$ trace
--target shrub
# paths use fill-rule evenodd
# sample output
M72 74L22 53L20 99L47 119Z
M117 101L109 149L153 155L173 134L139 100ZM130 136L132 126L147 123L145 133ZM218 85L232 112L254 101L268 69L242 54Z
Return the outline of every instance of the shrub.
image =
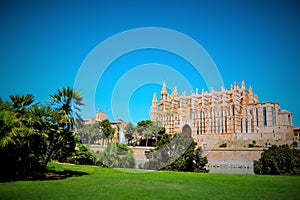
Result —
M297 141L293 141L292 146L292 147L296 148L298 144L298 142Z
M251 148L256 147L256 141L254 140L253 139L252 144L249 144L248 147Z
M82 144L78 144L78 149L74 152L72 154L67 160L67 162L75 164L86 165L96 165L97 163L96 157L94 155L86 146Z
M156 169L178 171L201 172L209 172L204 168L208 161L206 157L202 157L202 152L200 148L196 148L196 144L191 137L181 134L175 135L172 140L172 135L166 134L161 136L161 137L157 145L156 149L145 152L146 157L150 160L143 165L145 166L138 166L145 169Z
M227 143L222 143L222 144L218 146L221 148L226 148L227 147Z
M104 151L100 153L100 155L99 164L106 167L128 168L135 168L136 163L132 153L131 149L128 148L127 145L118 143L109 143Z
M257 174L280 175L300 175L300 150L296 149L291 149L288 145L284 145L277 147L275 144L268 149L263 152L260 159L258 161L254 160L254 173Z

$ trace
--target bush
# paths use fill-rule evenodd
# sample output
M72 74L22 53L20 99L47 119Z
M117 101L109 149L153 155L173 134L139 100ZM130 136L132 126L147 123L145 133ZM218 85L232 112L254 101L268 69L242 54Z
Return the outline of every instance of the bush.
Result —
M97 163L96 157L94 155L87 147L82 144L78 144L78 149L74 152L72 154L67 160L68 164L69 163L84 165L96 165Z
M226 148L227 147L227 143L222 143L222 144L218 146L221 148Z
M256 147L256 141L254 140L253 139L252 144L249 144L248 147L251 148Z
M292 147L296 148L298 146L298 142L297 141L293 141L292 146Z
M156 149L145 152L146 157L150 160L143 165L138 167L148 169L156 169L178 171L201 172L209 172L205 168L207 161L206 157L201 156L202 152L201 149L196 148L196 144L191 137L182 134L178 134L173 137L168 134L163 134L157 144Z
M288 145L284 145L277 147L275 144L268 149L263 152L260 159L258 161L254 160L254 173L256 174L277 175L300 175L300 150L296 149L291 149Z
M135 168L136 163L132 153L131 149L128 148L127 145L118 143L109 143L104 151L100 153L99 165L107 167L127 168Z

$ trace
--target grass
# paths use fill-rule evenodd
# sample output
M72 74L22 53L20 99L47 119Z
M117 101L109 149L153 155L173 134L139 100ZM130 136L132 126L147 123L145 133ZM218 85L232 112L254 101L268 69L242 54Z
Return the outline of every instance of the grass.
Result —
M126 172L121 170L88 166L55 164L51 163L50 168L60 173L74 171L81 176L75 176L58 180L22 181L0 183L0 199L99 199L224 199L298 199L299 195L300 177L282 176L235 175L223 174L210 174L174 172L142 172L138 171Z

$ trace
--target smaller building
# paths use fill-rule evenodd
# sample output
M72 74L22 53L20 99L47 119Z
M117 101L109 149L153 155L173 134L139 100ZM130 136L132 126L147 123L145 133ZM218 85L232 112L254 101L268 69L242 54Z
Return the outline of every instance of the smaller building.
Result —
M84 119L84 124L93 124L97 122L103 121L103 120L107 119L107 114L103 112L101 112L100 108L98 108L96 116L96 118L89 118L85 120Z
M299 141L300 139L300 127L294 127L293 131L294 129L294 140L295 140Z
M122 140L119 138L123 138L124 137L123 132L124 128L125 128L126 124L122 119L119 119L115 121L111 121L111 124L112 128L115 128L115 131L113 141L115 142L119 142ZM100 122L106 119L107 119L107 114L103 112L101 112L100 108L98 108L95 119L94 117L93 119L92 117L84 120L84 124L90 125L95 123ZM122 135L119 134L121 134L122 132ZM124 138L123 140L125 140Z

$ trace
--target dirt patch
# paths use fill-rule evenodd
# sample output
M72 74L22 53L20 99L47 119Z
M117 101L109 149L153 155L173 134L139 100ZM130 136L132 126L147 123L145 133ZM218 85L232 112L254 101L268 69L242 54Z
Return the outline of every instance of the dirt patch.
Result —
M69 170L59 171L50 171L49 169L49 171L32 175L20 175L12 177L0 177L0 182L22 181L34 181L53 180L58 180L67 178L71 177L75 177L80 176L87 175L89 174L85 172L73 171Z
M71 177L81 176L84 175L88 175L88 173L84 172L73 171L69 170L66 170L62 171L58 171L60 172L54 171L50 171L43 173L42 178L44 178L40 180L57 180L66 178Z

